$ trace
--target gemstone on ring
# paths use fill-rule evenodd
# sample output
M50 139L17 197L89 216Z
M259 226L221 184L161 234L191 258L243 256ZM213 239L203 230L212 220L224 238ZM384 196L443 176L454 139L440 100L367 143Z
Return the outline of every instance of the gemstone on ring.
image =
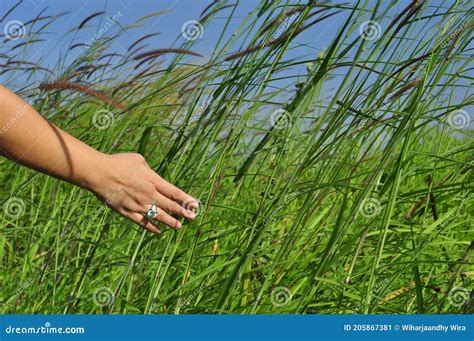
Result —
M157 206L155 204L151 204L151 208L145 213L145 218L149 220L150 220L154 219L157 215L158 211Z

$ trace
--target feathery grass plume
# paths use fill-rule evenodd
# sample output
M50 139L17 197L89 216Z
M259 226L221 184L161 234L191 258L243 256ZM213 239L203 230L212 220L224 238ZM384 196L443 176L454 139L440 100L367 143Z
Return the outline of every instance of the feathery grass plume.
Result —
M192 77L184 83L181 87L181 92L185 92L189 91L189 89L188 87L192 84L194 85L190 88L194 89L199 80L202 80L203 76L202 74L198 74L193 77Z
M159 32L155 33L153 33L143 36L130 45L127 50L129 52L137 45L141 42L152 37L162 34Z
M80 67L75 70L70 74L65 74L61 77L60 77L59 81L65 82L69 82L72 78L85 74L91 74L89 73L97 69L97 66L90 65L86 65Z
M117 53L108 53L98 58L97 61L100 61L107 58L119 57L123 58L124 56L123 54Z
M106 13L105 11L101 11L94 13L90 15L83 20L78 27L78 30L81 30L88 22L96 17L100 16Z
M61 81L49 83L44 83L40 84L39 88L45 91L60 90L68 90L77 91L82 93L96 98L114 107L123 111L127 111L127 109L124 105L110 97L85 85L77 83L73 83Z
M228 61L236 59L242 57L259 50L263 48L267 48L284 42L292 36L294 37L296 36L311 26L319 22L339 13L341 11L335 11L335 12L328 14L309 23L295 30L287 32L276 39L270 39L266 42L259 45L247 48L241 51L236 52L226 57L223 61Z
M446 52L446 58L450 58L451 53L453 50L455 46L463 31L464 30L459 30L461 31L456 32L454 36L452 39L450 44Z
M7 67L9 65L18 65L16 64L25 65L29 65L38 66L38 64L32 62L20 60L10 60L6 63Z
M142 24L131 24L129 25L128 25L122 28L121 31L122 32L128 31L129 29L136 28L141 28L146 26Z
M45 39L31 39L13 46L8 52L13 51L21 47L35 44L36 43L43 42L47 40Z
M200 57L204 57L200 54L189 50L177 48L161 48L163 49L158 49L139 54L132 59L137 60L138 60L149 57L153 57L158 56L169 53L183 54L195 56Z
M266 32L271 28L277 29L279 24L280 25L288 18L297 13L299 13L305 10L305 6L298 6L294 8L286 11L278 16L267 24L261 29L261 33L265 33ZM311 17L318 14L329 10L329 8L323 8L321 9L316 11L308 14L306 18L306 20Z
M136 84L130 81L131 82L126 82L121 84L112 91L112 95L114 95L119 92L119 91L123 89L132 87L136 85Z
M390 77L393 77L404 70L409 66L416 63L421 61L426 58L432 55L435 52L432 50L418 57L413 58L406 62L406 63L391 74Z
M143 45L138 47L131 51L127 54L126 59L127 60L133 59L134 54L135 55L140 51L148 47L149 45L150 44L145 44Z
M54 18L56 16L47 15L49 16L45 16L41 17L39 16L35 18L30 20L23 23L24 26L29 26L27 25L33 24L32 26L36 23L40 21L42 21L48 19Z
M149 77L158 74L162 74L166 71L164 70L153 70L153 69L158 67L162 64L161 63L157 63L152 65L147 69L143 70L143 72L141 72L133 77L131 81L134 82L137 80L147 77Z
M386 50L390 44L397 34L403 27L404 25L408 23L410 18L414 16L422 7L422 0L412 0L412 3L407 6L391 23L385 32L388 32L403 16L406 13L405 17L398 25L386 43L381 53L382 55Z
M158 55L154 55L156 56L150 56L141 60L141 61L134 66L134 70L135 70L141 67L143 64L148 63L148 67L146 71L150 70L152 67L152 63L157 57L158 59Z
M407 213L405 217L405 219L411 221L415 216L418 212L422 205L427 203L430 199L428 194L421 199L414 203L413 205ZM449 180L453 173L451 172L446 175L434 186L439 188L445 185L445 183ZM431 181L432 181L431 175L429 175L428 178L429 182L429 186L431 185ZM436 215L437 217L437 212Z
M8 16L10 14L20 5L23 3L23 0L19 0L15 5L10 8L0 20L0 23L2 23Z
M407 6L391 21L389 25L386 29L386 32L390 31L391 28L408 12L414 7L417 1L418 0L412 0L412 2Z
M110 66L112 66L112 64L110 63L106 63L102 64L99 64L95 65L92 69L88 71L87 79L89 79L93 74L102 69L106 69Z
M53 71L45 67L39 66L35 66L33 67L29 67L24 70L29 71L35 71L40 70L38 71L43 71L50 74L54 76L56 76L56 73Z
M218 3L219 0L216 0L212 1L209 5L204 8L200 14L200 18L201 17L213 6Z
M88 44L84 43L78 43L71 45L69 48L70 51L74 49L79 47L86 48L90 48L90 46Z
M409 83L403 86L394 94L390 97L390 100L396 99L412 88L413 88L417 87L423 83L423 80L421 79L416 79L409 82Z
M39 70L47 72L53 75L55 75L55 73L51 70L47 68L41 66L35 63L27 61L18 61L10 60L5 64L1 66L8 67L12 65L26 65L29 67L24 69L26 70Z
M237 5L233 4L228 4L230 5L227 5L219 7L216 8L211 11L203 17L200 18L201 23L202 22L204 22L208 19L213 15L224 10L228 8L234 7Z
M137 20L136 22L138 23L146 20L153 17L163 15L168 13L171 11L163 10L165 11L160 11L151 13L144 16L138 19Z
M67 80L80 75L83 74L85 74L96 68L96 66L94 65L85 65L79 66L78 64L78 67L74 69L71 73L66 73L58 80L61 81L67 81Z

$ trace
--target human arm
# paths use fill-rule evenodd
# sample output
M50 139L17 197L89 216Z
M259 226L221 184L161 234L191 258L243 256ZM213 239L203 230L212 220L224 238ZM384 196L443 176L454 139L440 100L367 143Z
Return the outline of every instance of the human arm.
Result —
M20 164L84 188L92 192L114 210L136 223L155 233L159 233L160 229L156 224L143 218L143 214L155 203L158 207L157 220L175 229L180 228L182 224L168 213L173 213L191 220L195 218L195 213L191 210L198 207L198 201L163 179L150 168L144 158L138 154L128 153L109 155L96 150L57 127L44 118L18 96L4 87L0 86L0 154Z

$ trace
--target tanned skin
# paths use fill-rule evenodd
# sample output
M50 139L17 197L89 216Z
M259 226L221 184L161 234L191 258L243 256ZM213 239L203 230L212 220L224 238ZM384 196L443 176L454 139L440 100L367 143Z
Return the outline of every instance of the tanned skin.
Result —
M101 200L107 203L110 208L153 233L160 233L158 221L174 229L180 229L181 223L170 215L174 214L192 221L196 215L192 210L198 207L198 201L162 178L151 169L146 161L141 155L133 153L105 154L84 143L52 124L14 93L0 85L0 154L17 163L81 187L93 193ZM158 205L158 215L154 221L149 221L143 217L150 208L152 203Z

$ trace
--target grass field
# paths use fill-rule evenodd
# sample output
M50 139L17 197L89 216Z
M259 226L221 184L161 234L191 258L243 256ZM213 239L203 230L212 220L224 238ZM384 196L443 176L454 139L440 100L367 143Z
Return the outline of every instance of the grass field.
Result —
M472 10L467 1L403 1L399 3L382 1L325 2L309 1L258 1L246 18L233 18L238 2L219 1L204 9L198 23L177 34L175 46L147 46L138 28L120 25L120 18L113 18L109 29L91 39L105 23L92 15L65 35L71 51L83 50L79 57L69 63L59 61L56 69L44 69L34 50L47 35L48 22L63 19L53 8L32 15L32 22L20 26L21 37L2 37L0 65L2 83L28 100L42 115L88 144L107 153L136 152L143 154L157 173L201 200L198 218L177 232L168 230L159 236L150 234L109 210L89 192L1 159L0 166L0 311L4 313L329 313L473 313L474 291L473 169L472 90L473 69ZM203 59L195 46L216 16L228 18L219 21L222 33L214 51ZM320 29L336 18L328 47L299 40L302 34ZM135 33L138 42L124 55L115 51L114 38ZM2 25L14 19L22 4L4 16ZM239 29L230 33L225 27L230 20L239 20ZM152 13L140 23L164 13Z

